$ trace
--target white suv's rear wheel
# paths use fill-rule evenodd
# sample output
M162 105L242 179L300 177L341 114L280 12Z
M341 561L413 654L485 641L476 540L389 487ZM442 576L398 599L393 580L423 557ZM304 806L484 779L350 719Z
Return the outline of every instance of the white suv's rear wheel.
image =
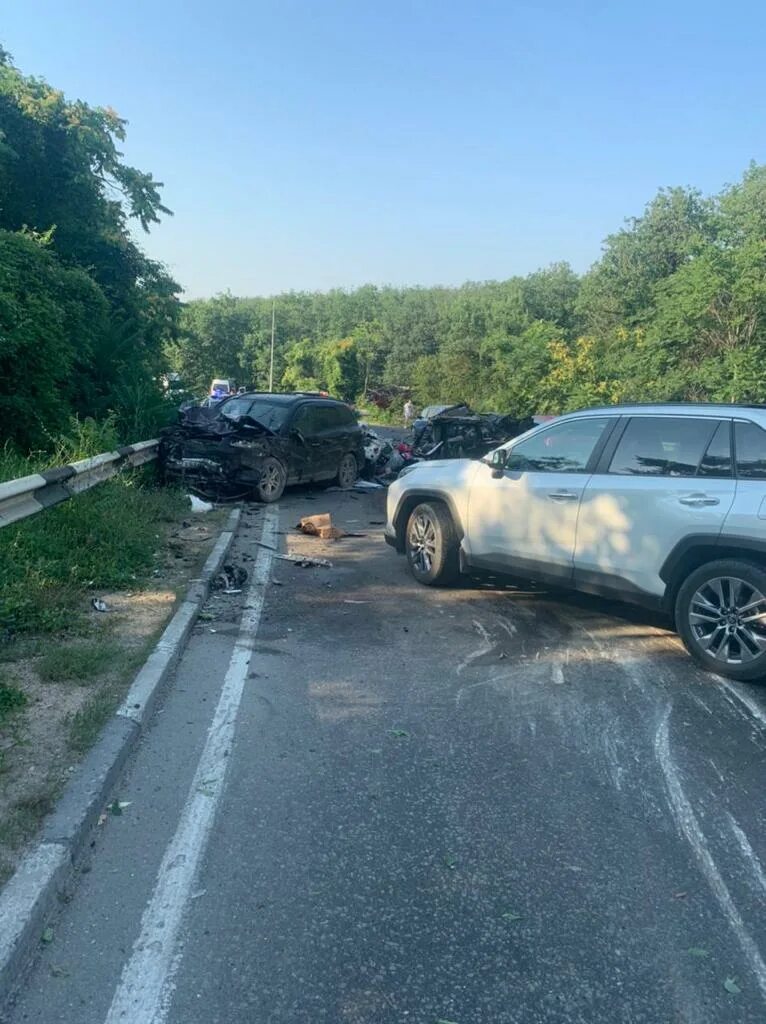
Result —
M706 669L738 680L753 680L766 678L766 572L751 563L737 560L722 560L707 564L694 571L682 584L676 600L676 627L692 657Z

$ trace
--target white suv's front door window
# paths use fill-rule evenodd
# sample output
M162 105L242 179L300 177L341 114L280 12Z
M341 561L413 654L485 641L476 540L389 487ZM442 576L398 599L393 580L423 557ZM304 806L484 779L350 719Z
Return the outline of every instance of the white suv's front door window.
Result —
M494 478L488 465L482 466L473 478L470 496L466 546L473 562L500 568L534 571L536 564L547 566L553 574L565 576L572 568L578 507L589 473L588 466L608 424L615 422L615 418L590 416L557 423L509 445L507 467L500 478Z

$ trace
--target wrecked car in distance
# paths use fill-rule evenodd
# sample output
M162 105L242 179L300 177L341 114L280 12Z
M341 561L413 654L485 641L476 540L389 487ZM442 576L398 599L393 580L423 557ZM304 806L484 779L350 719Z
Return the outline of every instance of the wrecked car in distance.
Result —
M493 413L479 414L473 412L466 403L451 405L437 405L425 407L413 424L413 451L416 458L423 459L479 458L498 445L515 437L534 426L533 418L518 419L512 416Z
M277 502L286 485L305 482L330 481L347 488L354 484L364 463L363 433L352 410L343 402L302 393L278 394L252 392L231 397L208 407L190 406L180 408L178 424L163 431L159 451L160 468L165 480L178 482L204 497L218 499L252 496L263 502Z

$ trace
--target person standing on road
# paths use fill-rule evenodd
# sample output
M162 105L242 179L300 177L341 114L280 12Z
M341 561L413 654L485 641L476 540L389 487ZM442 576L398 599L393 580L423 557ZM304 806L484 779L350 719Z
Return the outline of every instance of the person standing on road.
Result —
M408 430L410 428L415 417L415 408L410 398L405 403L403 411L404 413L404 420L405 426Z

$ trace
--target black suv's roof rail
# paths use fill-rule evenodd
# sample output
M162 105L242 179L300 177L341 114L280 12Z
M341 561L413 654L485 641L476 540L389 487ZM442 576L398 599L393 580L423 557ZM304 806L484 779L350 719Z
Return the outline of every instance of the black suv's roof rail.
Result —
M315 391L307 391L277 392L250 390L237 395L229 396L230 397L257 396L265 396L282 399L299 398L307 397L343 403L341 399L331 395L321 394Z

